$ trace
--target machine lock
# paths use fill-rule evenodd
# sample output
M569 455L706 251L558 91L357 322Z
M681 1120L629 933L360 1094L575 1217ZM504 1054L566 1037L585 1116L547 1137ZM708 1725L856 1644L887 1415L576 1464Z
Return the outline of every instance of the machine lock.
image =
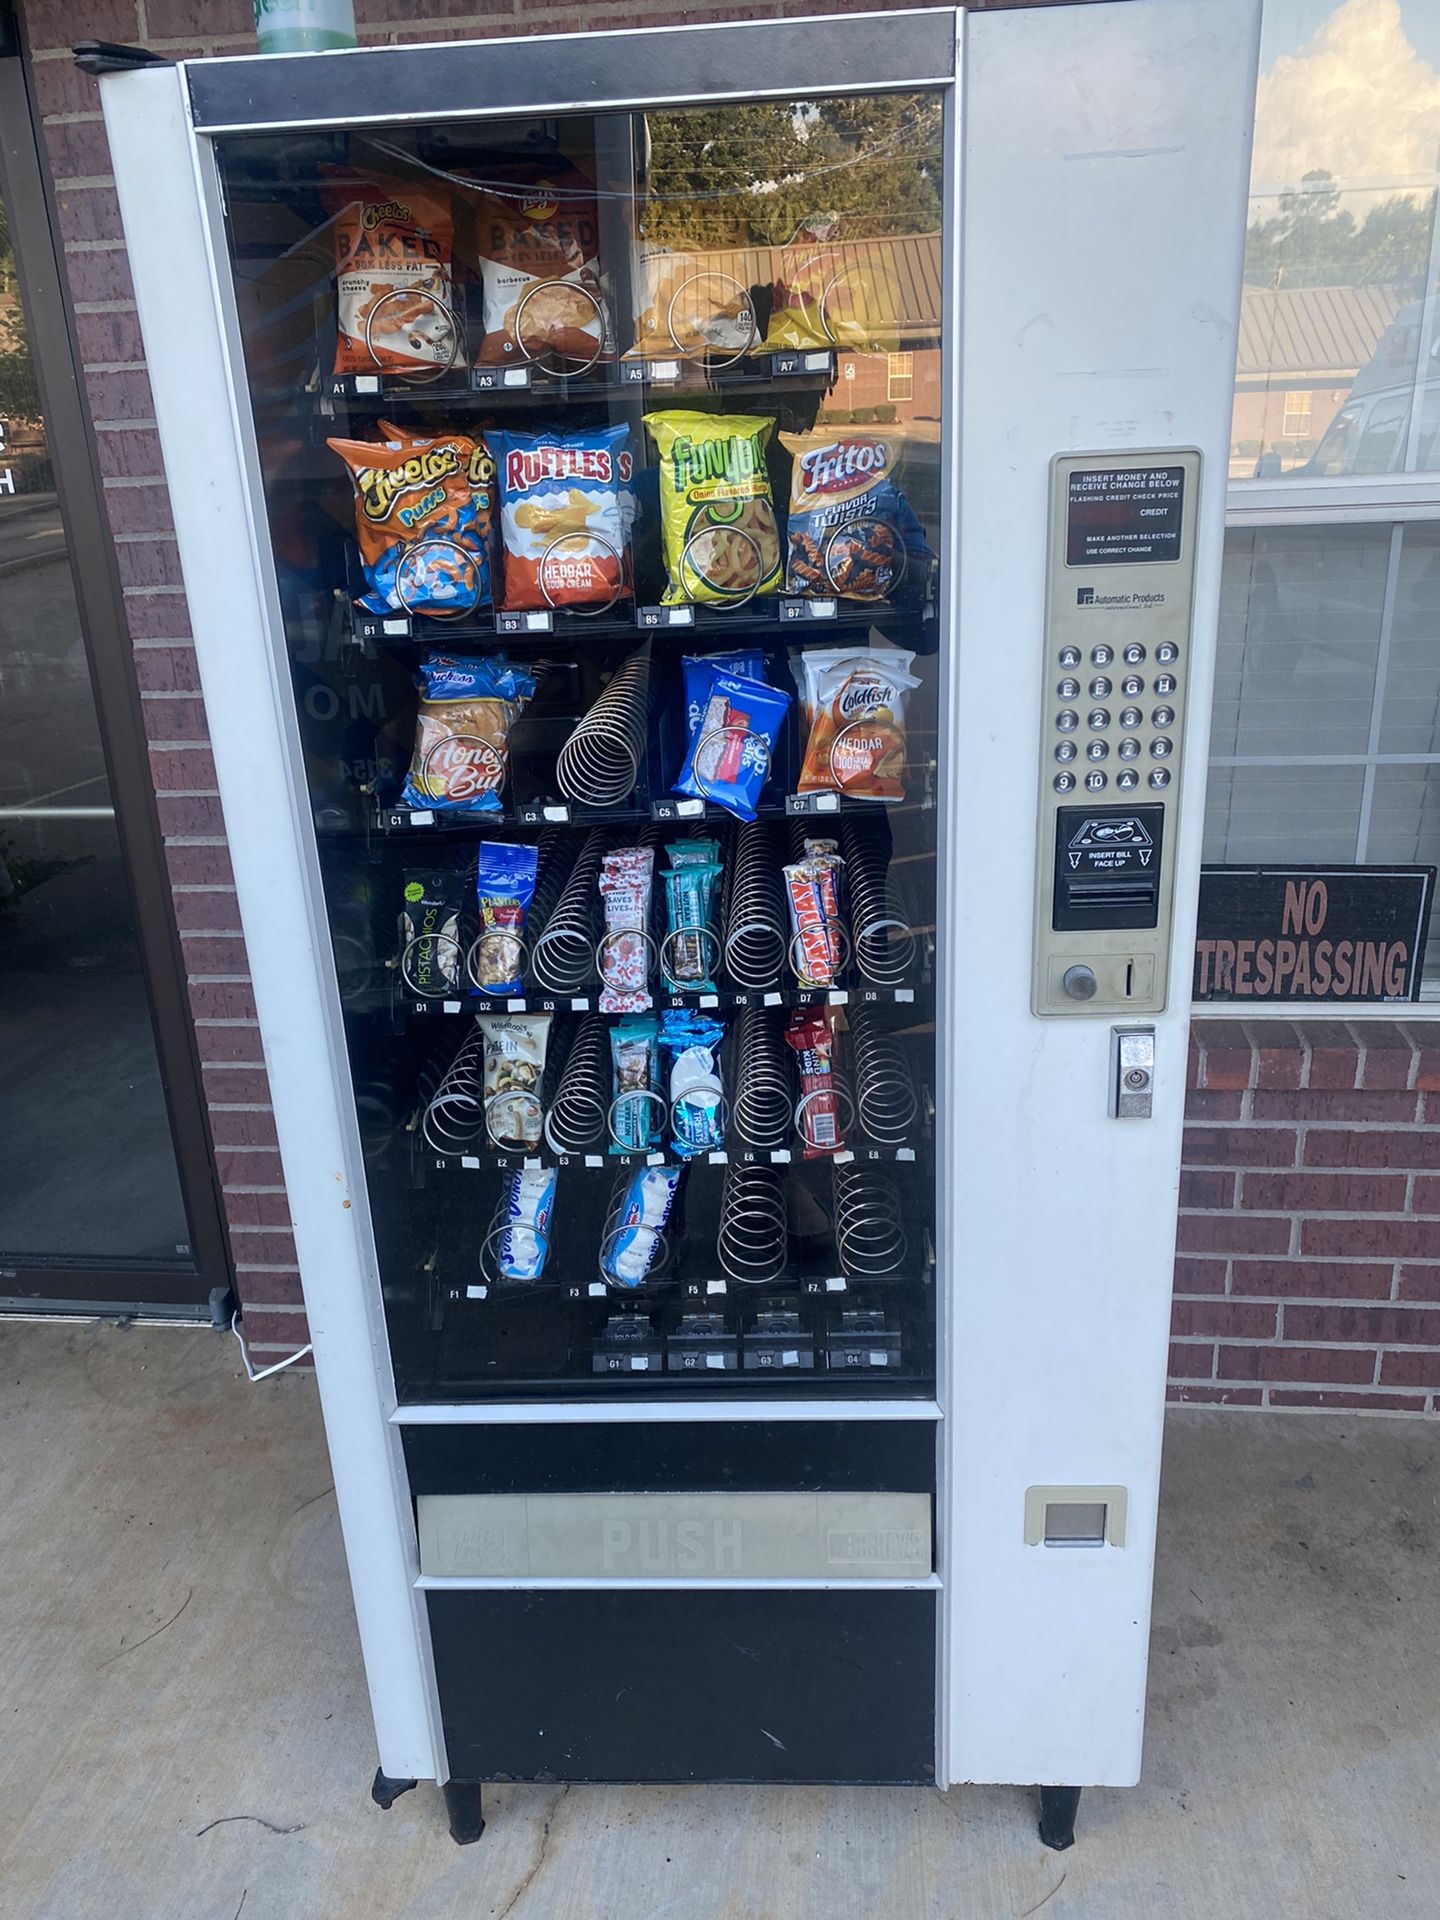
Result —
M1155 1028L1147 1027L1111 1028L1109 1111L1112 1118L1149 1118L1152 1114L1153 1085L1155 1062Z

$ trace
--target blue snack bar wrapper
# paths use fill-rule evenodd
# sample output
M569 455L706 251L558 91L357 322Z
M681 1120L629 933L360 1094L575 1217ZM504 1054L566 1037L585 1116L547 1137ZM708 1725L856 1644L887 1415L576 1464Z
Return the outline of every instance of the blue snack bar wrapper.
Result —
M698 706L702 718L690 741L675 792L713 802L743 820L754 820L758 801L767 780L792 696L761 681L727 674L705 660L685 663L686 704Z
M629 1180L619 1211L617 1222L602 1245L600 1267L608 1282L623 1289L641 1286L661 1253L661 1235L668 1220L684 1169L677 1166L654 1166L636 1170Z

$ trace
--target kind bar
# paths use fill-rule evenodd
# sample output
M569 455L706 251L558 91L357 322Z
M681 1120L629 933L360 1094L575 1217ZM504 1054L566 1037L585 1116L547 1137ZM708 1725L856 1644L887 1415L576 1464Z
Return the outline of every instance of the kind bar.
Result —
M719 843L708 838L678 842L666 848L670 868L662 875L665 896L666 936L661 948L662 977L669 991L715 992L711 973L721 947L711 924L722 871Z
M631 1017L617 1022L610 1033L613 1095L610 1119L611 1153L648 1152L658 1146L660 1137L659 1125L664 1103L657 1097L660 1081L657 1040L658 1024L653 1017Z
M477 855L476 884L479 930L473 949L472 972L475 988L488 995L516 995L521 994L525 917L534 893L538 856L534 846L481 841Z
M510 729L516 716L535 692L535 680L500 656L472 658L436 654L425 658L420 667L422 689L412 761L402 794L403 802L414 809L499 813L508 767Z
M607 293L600 267L595 187L574 169L560 167L537 177L533 171L508 178L501 169L487 177L478 212L477 244L483 285L484 334L476 361L481 364L520 364L536 360L558 371L587 367L601 354L607 339Z
M908 670L915 656L903 650L878 647L849 650L821 650L801 655L791 663L800 683L803 709L807 724L807 742L798 784L798 792L837 791L857 799L894 803L904 799L907 750L906 705L908 694L921 683Z
M799 1009L790 1014L785 1031L786 1044L796 1053L801 1095L795 1112L805 1160L824 1157L844 1150L834 1072L834 1037L829 1008Z
M449 196L403 182L376 180L339 192L343 203L334 221L338 332L334 370L336 374L373 373L434 376L455 362L459 348L452 296L452 210Z
M492 432L487 439L497 464L504 563L503 607L514 610L609 605L629 589L625 499L633 475L627 428L622 425L592 432L525 434Z
M844 864L834 841L808 840L803 860L783 867L783 873L792 934L790 954L793 969L802 988L832 987L837 983L844 959L839 900L840 875Z
M659 451L659 485L663 551L669 581L662 598L666 604L689 602L736 604L779 590L782 578L781 554L765 454L774 425L771 418L678 411L647 414L644 418Z
M496 468L485 443L465 436L417 437L389 427L382 442L330 440L326 444L349 468L354 490L357 538L368 590L360 603L372 612L404 612L432 617L460 617L492 604L490 542Z
M922 585L931 558L922 527L895 481L900 442L892 437L847 430L781 434L780 442L793 456L789 509L786 593L797 596L837 597L868 602L889 601L908 583L916 589Z
M462 960L460 929L464 898L463 880L453 871L426 870L408 873L403 884L399 929L402 977L407 988L422 997L443 997L458 990Z
M598 951L599 969L603 985L598 1005L602 1012L643 1012L653 1004L648 989L651 944L649 934L654 853L651 847L628 847L604 854L598 884L603 903L605 930Z
M503 1150L533 1151L540 1143L543 1118L541 1094L551 1016L547 1014L481 1015L486 1130L493 1144Z

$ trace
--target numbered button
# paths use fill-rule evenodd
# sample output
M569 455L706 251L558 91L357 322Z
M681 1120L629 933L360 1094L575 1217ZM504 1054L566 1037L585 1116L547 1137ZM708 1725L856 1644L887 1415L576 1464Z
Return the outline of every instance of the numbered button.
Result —
M1092 761L1102 761L1108 757L1109 751L1108 743L1102 739L1094 739L1087 744L1087 758Z
M1062 678L1057 684L1056 691L1058 697L1065 701L1078 699L1081 690L1079 681L1073 678Z
M1120 740L1118 749L1119 757L1125 760L1132 760L1139 757L1141 750L1140 742L1131 736Z
M1153 687L1154 693L1159 696L1173 696L1177 688L1177 681L1175 675L1164 673L1156 676Z
M1155 650L1155 661L1161 665L1171 665L1178 661L1179 655L1179 647L1174 643L1166 642L1158 645Z
M1160 736L1153 740L1150 748L1151 756L1156 759L1168 758L1173 750L1173 742L1168 736Z
M1122 694L1128 699L1133 699L1138 697L1143 693L1145 684L1142 676L1135 675L1129 675L1121 683Z
M1158 728L1168 728L1173 725L1175 717L1174 710L1168 706L1158 706L1153 710L1151 718L1154 726Z
M1072 670L1080 666L1082 657L1081 650L1073 646L1065 646L1058 653L1058 665L1065 670Z
M1054 775L1053 786L1055 791L1063 794L1072 792L1076 784L1075 775L1069 772L1061 772Z
M1116 777L1116 783L1117 789L1126 792L1134 790L1139 784L1140 776L1138 771L1132 767L1121 768Z
M1090 711L1087 717L1087 725L1091 731L1101 731L1109 725L1111 716L1108 710L1103 708L1097 708Z
M1123 650L1123 659L1126 664L1132 666L1142 664L1146 658L1146 648L1140 643L1129 643Z
M1114 660L1114 649L1108 645L1103 644L1095 646L1092 650L1090 657L1092 665L1098 668L1105 668L1111 666Z
M1077 750L1076 743L1071 740L1064 740L1057 744L1054 750L1054 757L1057 762L1068 763L1076 758Z
M1140 709L1132 706L1124 708L1119 715L1119 723L1121 727L1130 730L1138 729L1143 723L1143 715Z
M1112 683L1108 678L1101 676L1090 681L1089 694L1092 700L1103 700L1109 697L1112 691Z
M1107 776L1104 771L1094 770L1087 773L1085 777L1085 784L1086 790L1093 793L1103 791L1107 784Z
M1078 714L1072 709L1066 709L1057 713L1055 723L1057 730L1063 733L1074 731L1078 725Z
M1151 770L1148 777L1150 787L1157 790L1165 788L1170 784L1171 776L1170 769L1161 767Z

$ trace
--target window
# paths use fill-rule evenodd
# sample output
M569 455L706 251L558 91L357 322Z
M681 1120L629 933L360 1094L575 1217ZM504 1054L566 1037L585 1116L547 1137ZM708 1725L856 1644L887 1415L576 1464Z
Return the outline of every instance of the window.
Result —
M1289 439L1304 437L1310 433L1312 413L1312 396L1307 390L1287 391L1284 398L1284 407L1282 423L1282 434Z
M892 402L910 400L913 396L913 354L909 352L895 352L887 355L887 400Z

